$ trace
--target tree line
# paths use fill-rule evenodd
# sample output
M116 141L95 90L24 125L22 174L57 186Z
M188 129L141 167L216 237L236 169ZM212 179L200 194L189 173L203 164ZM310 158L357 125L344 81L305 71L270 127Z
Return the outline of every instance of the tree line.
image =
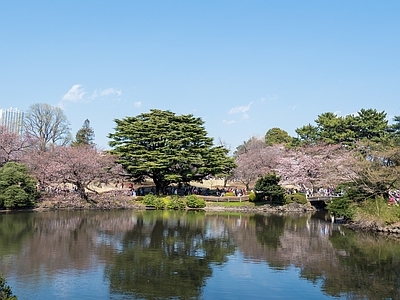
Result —
M163 193L169 184L183 185L193 181L200 181L209 176L227 176L235 166L234 159L228 156L228 151L225 147L213 145L213 138L208 137L202 120L191 115L178 115L169 111L153 110L135 117L127 117L123 119L115 119L116 127L114 132L109 134L111 150L105 151L97 148L94 142L94 131L87 119L73 140L68 120L61 109L47 104L34 104L26 111L23 134L12 133L5 127L0 128L0 200L0 207L12 208L32 206L41 193L56 190L65 187L74 191L84 200L91 202L90 192L96 193L93 185L100 185L122 180L129 180L139 183L149 178L153 180L157 194Z
M390 193L399 189L400 185L400 116L394 116L392 125L388 122L387 115L384 111L380 112L374 109L362 109L355 114L342 117L331 112L323 113L317 117L314 124L309 124L296 129L297 137L292 137L285 131L279 128L273 128L267 131L263 138L252 137L237 148L234 154L237 166L234 170L233 177L249 187L261 176L266 173L277 174L280 178L280 184L294 187L304 192L308 191L315 192L322 188L329 189L346 194L343 200L331 205L332 213L336 208L337 214L350 216L354 215L354 204L363 205L369 201L387 203Z
M173 112L153 109L146 113L114 120L116 125L113 132L108 135L111 150L105 151L98 149L94 142L94 132L89 120L85 120L82 127L73 138L68 120L61 109L47 104L33 104L25 114L24 131L20 135L10 132L5 128L0 128L0 188L3 195L0 199L0 206L12 208L32 205L39 194L31 191L43 191L50 187L65 185L71 186L80 197L90 202L89 192L96 192L92 186L125 179L139 183L150 178L154 183L157 195L163 193L170 184L183 185L193 181L200 181L213 176L242 183L249 189L255 186L257 180L268 174L276 176L273 181L283 185L290 185L315 192L322 187L344 190L353 197L352 201L379 197L386 199L390 191L399 188L399 174L400 116L395 116L392 125L388 124L386 113L371 109L362 109L356 114L342 117L330 112L319 115L315 121L315 125L309 124L295 130L298 136L292 137L284 130L277 128L269 129L263 138L253 137L236 148L232 156L223 144L215 145L214 140L207 135L203 120L192 115L177 115Z

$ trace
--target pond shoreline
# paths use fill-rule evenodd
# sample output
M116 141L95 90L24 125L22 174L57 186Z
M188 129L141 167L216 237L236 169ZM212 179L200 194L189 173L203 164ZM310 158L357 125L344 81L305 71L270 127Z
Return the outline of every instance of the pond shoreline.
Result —
M115 190L115 191L95 195L91 195L90 200L86 201L73 194L47 196L40 199L34 208L15 210L0 210L0 212L31 211L45 211L68 210L131 210L144 211L147 209L145 205L137 201L134 197L127 195L122 191ZM240 206L225 206L224 203L231 202L239 202L241 201L231 199L234 201L223 201L219 200L213 201L206 201L207 205L202 210L209 212L231 212L254 213L304 213L316 211L318 210L309 204L300 204L295 202L285 205L280 206L276 205L272 205L268 203L255 206L246 205ZM381 225L374 222L369 222L365 220L359 220L355 221L349 221L342 224L345 227L355 231L366 232L372 232L387 235L393 237L400 238L400 223L389 225Z

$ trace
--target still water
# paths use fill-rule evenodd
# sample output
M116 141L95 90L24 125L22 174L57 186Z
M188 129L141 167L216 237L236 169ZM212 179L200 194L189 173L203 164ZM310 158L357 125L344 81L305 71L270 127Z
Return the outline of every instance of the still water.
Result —
M140 212L128 211L62 211L0 214L0 270L19 299L222 299L400 299L400 242L393 239L367 234L354 233L315 214L295 214L279 215L199 212L151 211Z

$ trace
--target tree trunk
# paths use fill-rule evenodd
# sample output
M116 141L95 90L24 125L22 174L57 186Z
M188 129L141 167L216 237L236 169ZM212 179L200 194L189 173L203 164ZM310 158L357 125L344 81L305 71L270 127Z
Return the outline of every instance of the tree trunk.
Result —
M76 182L75 184L77 188L77 191L82 200L88 201L88 197L85 191L85 187L79 182Z

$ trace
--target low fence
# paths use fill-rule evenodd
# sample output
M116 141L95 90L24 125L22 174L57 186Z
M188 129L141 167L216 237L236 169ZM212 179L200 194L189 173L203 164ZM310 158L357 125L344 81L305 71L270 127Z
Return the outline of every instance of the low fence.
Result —
M205 201L210 202L238 202L247 201L249 200L249 196L248 195L240 196L206 196L196 195L199 197L203 198Z

